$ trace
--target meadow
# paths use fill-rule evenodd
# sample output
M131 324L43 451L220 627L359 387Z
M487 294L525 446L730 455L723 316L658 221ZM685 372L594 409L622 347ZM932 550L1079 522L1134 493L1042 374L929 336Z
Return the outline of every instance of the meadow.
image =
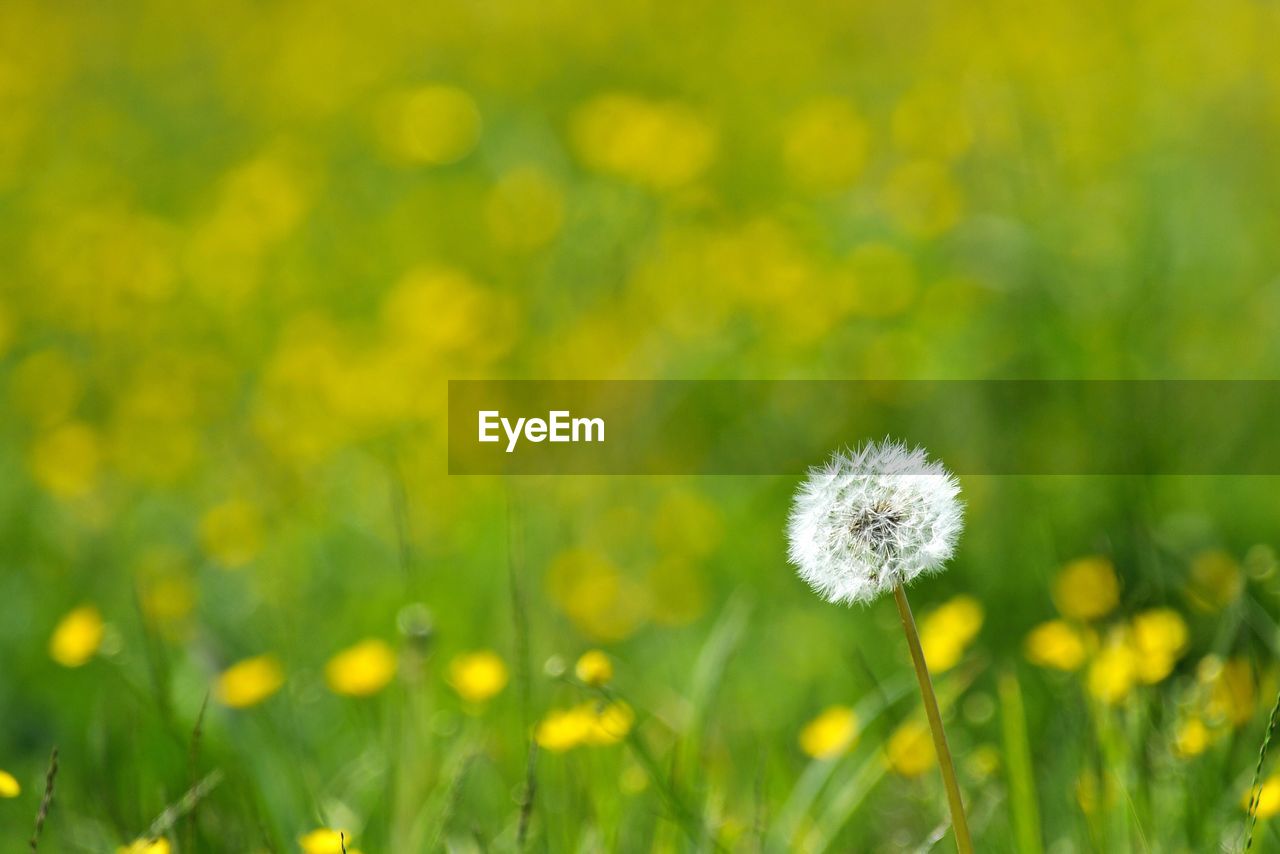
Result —
M792 476L450 477L446 469L448 379L1272 379L1280 369L1280 160L1280 10L1257 0L795 3L394 2L199 0L183 4L2 1L0 33L0 840L46 852L951 851L946 802L893 604L843 608L819 601L787 564L785 523L802 470ZM1158 458L1145 476L962 475L967 527L947 571L910 587L979 852L1196 852L1280 847L1280 763L1259 753L1280 685L1277 478L1161 475ZM1089 411L1065 428L1088 433Z

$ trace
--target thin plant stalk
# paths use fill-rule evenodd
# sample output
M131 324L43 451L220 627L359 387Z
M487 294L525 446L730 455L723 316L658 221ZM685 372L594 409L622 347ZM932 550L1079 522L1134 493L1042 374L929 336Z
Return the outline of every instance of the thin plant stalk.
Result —
M948 800L956 843L959 854L972 854L973 849L959 786L928 669L926 664L914 618L903 587L900 583L894 587L894 595L915 670L940 767Z

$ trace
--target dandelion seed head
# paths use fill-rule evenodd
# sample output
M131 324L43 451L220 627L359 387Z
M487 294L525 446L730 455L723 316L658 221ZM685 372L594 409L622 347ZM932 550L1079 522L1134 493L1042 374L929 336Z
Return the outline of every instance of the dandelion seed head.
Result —
M958 482L942 465L929 459L923 450L886 439L835 453L825 466L814 468L798 490L788 524L789 558L801 576L819 595L833 603L869 602L922 574L937 573L951 556L964 522Z

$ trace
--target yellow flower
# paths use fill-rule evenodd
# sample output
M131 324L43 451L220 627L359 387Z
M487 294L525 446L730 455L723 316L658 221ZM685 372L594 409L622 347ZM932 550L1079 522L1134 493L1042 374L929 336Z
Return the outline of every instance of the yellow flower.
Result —
M858 721L853 709L846 706L831 706L822 712L802 729L799 738L801 749L808 755L816 759L829 759L842 754L854 744L858 735Z
M1268 819L1280 813L1280 773L1270 777L1261 784L1257 793L1257 801L1256 814L1259 819ZM1241 801L1242 808L1248 809L1254 789L1244 792Z
M0 798L16 798L21 792L21 786L15 777L7 771L0 770Z
M232 708L246 708L259 704L278 691L284 681L283 671L277 659L271 655L262 655L241 660L224 671L218 678L215 688L215 695L220 702Z
M946 671L956 665L982 626L984 616L982 606L971 596L961 595L953 598L924 617L920 627L921 643L930 669L938 673Z
M905 777L918 777L936 764L936 756L928 727L919 721L911 720L899 726L891 735L886 747L887 762L892 770Z
M391 96L381 105L379 120L382 145L396 158L407 162L431 165L443 165L459 161L475 147L481 132L481 117L471 96L460 88L444 85L428 85Z
M1148 684L1155 684L1168 676L1177 660L1186 648L1188 637L1188 630L1185 622L1177 612L1165 607L1144 611L1133 618L1131 629L1133 646L1136 652L1137 673L1140 680Z
M482 703L493 697L504 688L508 680L508 672L503 660L495 653L486 649L456 656L449 664L448 681L461 698L471 703Z
M350 833L340 829L318 828L299 837L299 844L304 854L341 854L345 843L348 854L357 854L350 846L352 838Z
M339 694L362 697L378 693L396 674L397 660L394 650L384 641L377 639L367 639L339 652L329 660L325 668L326 681L332 691Z
M1096 698L1108 704L1117 704L1128 696L1138 677L1138 657L1132 647L1122 638L1113 638L1099 653L1090 666L1087 677L1088 690Z
M37 440L31 449L29 462L32 474L37 483L52 495L61 498L73 498L83 496L92 490L98 474L101 452L97 433L87 425L76 422L57 427Z
M1029 661L1038 666L1053 668L1066 671L1074 671L1082 665L1086 656L1085 644L1078 630L1064 620L1050 620L1035 627L1028 635L1025 642L1025 653Z
M1072 619L1089 620L1104 616L1115 608L1119 601L1119 583L1110 559L1099 556L1079 558L1067 564L1059 573L1053 585L1053 599L1061 615Z
M227 568L236 568L246 565L254 559L261 548L263 536L262 524L259 512L253 504L242 500L232 499L209 509L200 520L199 533L202 547L209 556Z
M582 706L568 709L552 711L540 721L535 731L535 739L541 748L554 752L563 752L581 744L591 725L590 716L582 711Z
M624 702L602 703L588 702L568 709L552 711L538 725L535 731L535 739L541 748L554 752L562 752L581 745L603 746L617 743L628 734L634 722L634 713Z
M793 180L803 188L816 191L835 190L852 184L862 172L867 158L869 134L865 123L849 102L839 98L829 97L814 101L806 105L790 118L785 134L783 152L786 169Z
M571 136L578 154L589 168L604 173L613 174L657 190L672 190L688 184L701 175L713 160L717 143L715 131L692 109L677 102L659 102L623 94L608 94L594 98L576 110L571 122Z
M153 840L143 839L136 840L127 846L121 846L116 849L117 854L170 854L171 848L167 838L161 837Z
M1174 751L1180 758L1191 758L1204 752L1212 741L1212 733L1200 717L1191 717L1181 722L1176 731L1174 741Z
M580 681L592 686L600 686L608 683L613 677L612 663L606 654L599 650L589 650L578 659L575 666L575 674Z
M58 663L66 667L79 667L88 662L100 648L104 633L104 624L101 614L97 608L91 605L85 605L76 608L64 616L56 626L49 643L49 654Z
M1220 611L1237 598L1243 588L1243 577L1238 564L1232 556L1224 551L1212 550L1197 555L1192 562L1187 592L1190 603L1202 610L1212 612Z
M1209 687L1205 713L1211 721L1225 722L1236 728L1243 726L1251 721L1256 710L1256 686L1252 670L1247 660L1238 657L1223 662L1215 656L1207 656L1198 666L1198 675L1202 683Z

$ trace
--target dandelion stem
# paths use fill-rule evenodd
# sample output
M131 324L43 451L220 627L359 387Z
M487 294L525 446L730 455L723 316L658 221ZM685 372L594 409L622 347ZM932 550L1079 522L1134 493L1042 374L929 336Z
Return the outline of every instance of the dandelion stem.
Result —
M925 661L914 618L903 587L900 583L894 587L894 595L915 670L932 735L947 795L958 852L962 854L972 854L973 850L959 786L928 669Z

